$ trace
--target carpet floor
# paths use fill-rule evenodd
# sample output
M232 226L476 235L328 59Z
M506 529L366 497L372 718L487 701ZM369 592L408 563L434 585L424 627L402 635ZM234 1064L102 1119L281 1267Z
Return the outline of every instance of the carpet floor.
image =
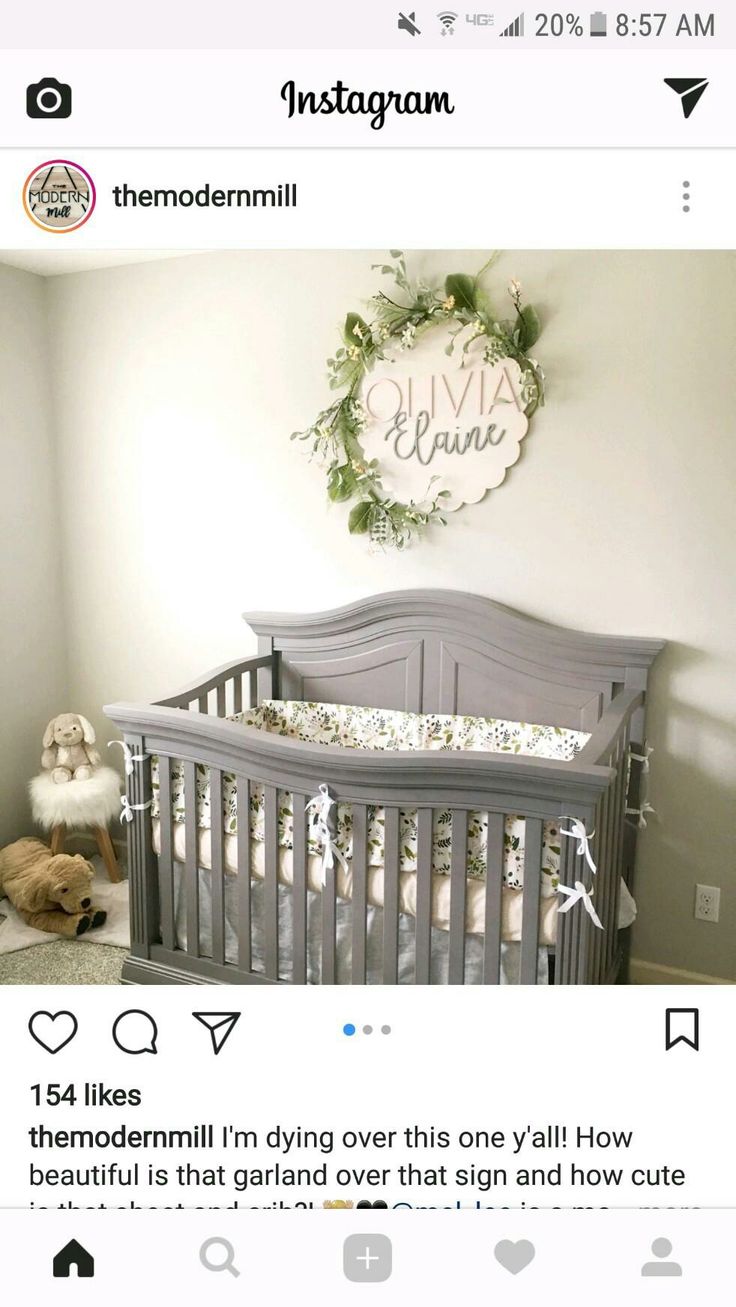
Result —
M106 945L79 945L72 941L56 941L50 944L26 949L0 957L0 985L75 985L115 985L121 983L121 969L127 950Z

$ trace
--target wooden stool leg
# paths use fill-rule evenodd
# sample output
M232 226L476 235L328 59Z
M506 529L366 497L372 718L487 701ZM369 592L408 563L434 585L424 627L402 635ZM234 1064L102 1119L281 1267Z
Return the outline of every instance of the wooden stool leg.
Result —
M65 824L61 824L56 826L52 829L50 843L51 852L53 856L63 853L65 844L66 828Z
M115 853L107 827L94 827L94 831L99 852L103 860L110 882L119 883L122 879Z

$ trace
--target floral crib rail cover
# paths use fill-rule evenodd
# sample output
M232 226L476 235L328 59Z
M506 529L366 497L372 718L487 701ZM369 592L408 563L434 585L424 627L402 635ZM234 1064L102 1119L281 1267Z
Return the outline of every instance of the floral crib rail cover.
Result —
M275 734L317 743L386 751L427 749L507 752L570 762L590 737L587 733L555 727L479 717L413 713L374 708L296 701L266 700L259 706L235 715L228 719ZM503 879L506 887L522 888L526 821L520 816L508 815L505 822ZM467 875L478 880L485 878L488 820L482 812L469 812L467 842ZM560 854L559 824L546 821L543 828L542 867L542 893L553 894L558 885ZM449 875L452 843L452 819L449 811L435 810L433 829L433 871ZM400 811L400 870L416 871L418 836L417 810ZM368 856L370 866L382 866L384 856L384 810L380 807L368 807ZM237 834L237 786L235 776L223 772L223 829L228 836ZM209 769L196 765L197 826L202 829L211 829ZM254 782L250 794L250 839L263 842L265 833L263 785ZM174 822L184 822L187 802L182 762L174 762L171 775L172 813ZM352 856L352 811L350 805L338 803L336 845L347 859ZM279 844L292 849L293 802L291 793L279 790ZM152 759L153 818L160 817L158 758ZM322 846L310 833L308 844L310 854L320 855Z

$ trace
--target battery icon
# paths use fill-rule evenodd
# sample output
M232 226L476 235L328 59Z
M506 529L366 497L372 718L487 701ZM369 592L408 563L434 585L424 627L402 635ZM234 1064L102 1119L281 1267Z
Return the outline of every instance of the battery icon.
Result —
M605 13L601 11L597 11L591 14L590 21L590 33L591 37L606 37L607 33L607 17Z

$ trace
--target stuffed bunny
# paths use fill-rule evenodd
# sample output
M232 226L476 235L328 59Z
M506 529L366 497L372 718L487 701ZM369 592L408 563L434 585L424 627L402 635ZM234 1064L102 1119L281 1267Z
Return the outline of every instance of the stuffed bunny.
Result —
M72 780L85 780L92 776L94 767L101 763L100 753L93 748L96 738L94 729L85 717L70 712L58 715L49 722L43 737L43 752L41 762L43 769L51 771L54 782L63 783Z

